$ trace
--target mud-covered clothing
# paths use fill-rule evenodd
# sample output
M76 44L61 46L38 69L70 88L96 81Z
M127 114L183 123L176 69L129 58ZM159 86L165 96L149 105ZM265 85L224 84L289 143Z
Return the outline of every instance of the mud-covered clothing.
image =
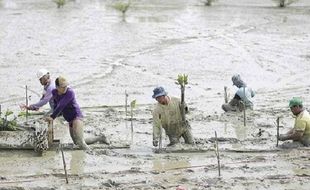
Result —
M240 87L236 92L234 98L228 103L222 105L222 109L226 112L231 111L243 111L244 107L243 102L245 102L245 107L251 109L253 109L253 103L252 99L255 95L255 93L251 88L247 87Z
M36 103L29 106L30 110L36 110L43 106L49 102L50 107L53 111L54 105L54 103L52 97L52 92L55 88L55 84L51 82L48 83L48 84L44 86L43 93L41 99Z
M193 141L190 126L186 123L183 125L182 117L181 112L181 103L179 99L175 97L167 97L171 99L168 101L168 105L163 105L159 103L156 104L152 114L153 114L153 139L154 141L158 141L160 134L160 127L162 127L165 131L168 136L171 143L174 143L179 141L180 137L183 137L186 143L191 144Z
M76 118L82 118L83 116L81 112L80 108L75 98L75 94L73 90L72 89L68 87L66 92L64 93L66 94L59 95L56 89L52 91L54 104L54 110L51 116L54 120L58 115L62 114L66 121L71 122Z
M308 111L306 110L305 110L300 113L299 113L295 119L294 130L298 132L302 132L303 134L302 139L301 137L300 142L306 146L310 146L310 116Z

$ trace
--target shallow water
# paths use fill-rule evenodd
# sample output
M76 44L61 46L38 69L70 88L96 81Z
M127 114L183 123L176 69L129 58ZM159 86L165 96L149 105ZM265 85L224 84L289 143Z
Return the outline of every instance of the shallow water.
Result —
M87 135L95 135L106 134L114 144L122 144L131 143L130 120L126 125L124 112L125 90L129 93L129 102L136 98L138 105L134 112L134 133L131 148L112 150L99 149L93 154L88 154L81 151L64 151L70 179L70 184L65 186L61 154L49 150L42 158L29 151L1 151L0 166L0 187L59 188L73 189L80 187L91 189L102 187L114 189L106 184L108 179L120 184L119 189L158 189L162 187L173 189L180 184L193 189L203 189L211 187L215 189L305 189L309 183L309 171L307 167L309 154L308 150L253 153L237 153L224 151L249 149L268 150L275 149L275 133L274 122L277 116L281 116L282 132L293 126L287 103L292 96L302 96L308 107L310 88L308 78L310 67L309 40L310 42L309 2L301 0L284 9L275 7L274 2L269 0L254 1L246 0L221 0L206 8L200 1L173 0L168 2L147 0L135 1L127 13L126 21L122 21L121 14L112 8L113 1L95 0L72 0L59 10L52 1L34 0L1 0L0 5L0 73L1 81L0 102L3 110L9 109L18 112L18 104L25 102L25 85L29 86L30 103L35 102L40 96L41 87L34 74L40 68L47 68L51 72L53 79L60 75L66 76L75 91L85 117ZM158 85L164 85L170 95L179 96L179 88L174 82L179 73L189 74L189 84L186 90L186 98L191 110L189 117L194 135L197 139L210 139L216 130L219 137L229 139L220 143L222 163L222 178L218 179L216 158L213 151L202 153L172 153L154 154L151 142L152 137L151 112L154 101L151 97L153 88ZM236 73L240 73L251 87L256 90L255 111L247 113L247 126L243 127L243 114L224 114L220 107L223 102L223 87L228 86L231 98L235 90L229 78ZM64 142L71 142L65 122L60 121L57 125L56 135ZM211 141L206 141L206 148L213 148ZM259 129L263 130L262 137L257 136ZM164 146L169 143L165 137Z

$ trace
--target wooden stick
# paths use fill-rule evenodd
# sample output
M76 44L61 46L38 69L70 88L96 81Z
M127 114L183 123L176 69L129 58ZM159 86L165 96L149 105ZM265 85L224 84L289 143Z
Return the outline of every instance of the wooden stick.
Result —
M276 147L278 147L279 139L279 122L280 118L278 116L276 120L277 126L277 136L276 143Z
M133 108L131 105L131 141L133 144L133 135L134 131L133 126Z
M61 143L60 148L61 152L63 161L64 168L66 180L67 185L68 183L68 177L66 168L66 164L64 155L63 150L63 146Z
M225 103L228 103L228 97L227 90L227 86L224 86L224 97Z
M217 157L218 167L218 172L219 178L221 176L220 165L220 158L218 146L217 133L215 130L215 140L216 138L215 145L215 153Z
M26 98L25 96L26 100L26 125L28 122L28 108L27 110L28 104L28 88L26 84L25 88L25 92L26 96L25 94Z
M160 123L160 130L159 143L159 147L158 151L161 152L162 148L162 126ZM161 121L161 116L159 113L159 118Z
M0 118L1 120L2 108L1 103L0 105Z
M128 95L126 89L125 91L125 119L126 129L128 127L128 123L127 119L128 113L128 108L127 110L128 106Z
M246 103L247 102L243 101L243 108L244 108L243 112L244 122L244 126L246 126ZM245 85L243 88L244 96L244 98L246 98L245 89Z

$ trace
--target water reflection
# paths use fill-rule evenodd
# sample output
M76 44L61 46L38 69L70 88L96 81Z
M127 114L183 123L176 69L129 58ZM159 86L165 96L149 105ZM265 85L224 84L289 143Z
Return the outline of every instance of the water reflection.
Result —
M72 151L71 154L70 169L71 167L71 174L80 174L84 172L85 163L86 153L82 150L78 150L80 151Z
M189 161L187 160L165 160L157 159L153 161L153 170L160 171L170 170L172 169L179 168L190 167L191 165Z

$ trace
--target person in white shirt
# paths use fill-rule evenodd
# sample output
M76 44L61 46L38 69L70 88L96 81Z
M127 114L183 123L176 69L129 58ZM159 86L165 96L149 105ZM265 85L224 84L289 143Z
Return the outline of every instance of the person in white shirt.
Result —
M239 74L237 74L232 77L233 86L234 85L239 88L238 89L235 94L232 100L229 102L222 105L222 109L226 112L233 111L242 111L245 109L244 108L248 109L253 109L253 102L252 98L255 96L255 92L249 87L246 84L241 78Z

